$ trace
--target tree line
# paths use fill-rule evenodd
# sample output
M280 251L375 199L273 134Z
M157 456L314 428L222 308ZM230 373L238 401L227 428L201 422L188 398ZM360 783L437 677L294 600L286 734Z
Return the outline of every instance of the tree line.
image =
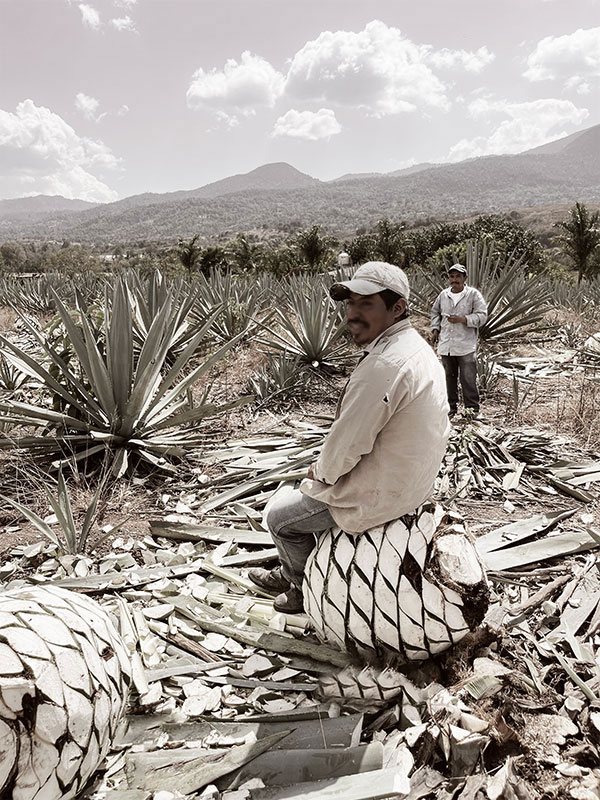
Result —
M555 224L557 231L552 248L544 248L534 234L507 215L481 215L471 222L441 222L409 228L405 222L382 218L369 230L360 227L351 238L334 237L321 225L315 224L308 228L284 235L271 233L242 233L209 241L197 234L188 239L180 238L176 244L141 241L104 248L68 242L5 241L0 246L0 270L20 273L58 272L72 275L87 270L112 272L121 268L158 269L164 272L209 273L216 269L229 269L239 272L265 271L280 276L301 272L316 272L335 268L340 250L347 254L349 264L359 264L369 260L382 260L409 269L443 257L462 260L468 240L475 238L492 241L497 252L522 256L528 271L534 273L576 271L578 282L586 278L592 278L600 273L600 211L590 211L583 203L576 202L567 218Z

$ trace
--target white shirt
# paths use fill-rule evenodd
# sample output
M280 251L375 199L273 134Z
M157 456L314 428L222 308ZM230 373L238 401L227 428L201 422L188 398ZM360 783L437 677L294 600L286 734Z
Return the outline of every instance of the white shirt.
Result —
M433 305L431 313L431 328L440 332L437 351L439 355L461 356L474 352L476 348L479 328L487 321L487 305L481 293L473 287L465 285L464 289L459 300L453 303L454 294L447 289L440 292ZM446 317L451 314L466 317L466 323L450 323Z
M455 306L461 298L466 295L466 287L459 292L454 292L449 288L446 290L450 298L454 302Z

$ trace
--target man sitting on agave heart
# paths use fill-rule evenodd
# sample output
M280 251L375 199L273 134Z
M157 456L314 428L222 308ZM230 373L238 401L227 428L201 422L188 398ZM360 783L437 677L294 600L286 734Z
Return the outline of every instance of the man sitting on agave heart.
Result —
M318 458L310 467L301 485L274 502L267 512L266 521L279 553L281 565L271 570L256 568L249 570L249 577L259 587L277 595L273 606L279 612L296 613L303 609L302 583L305 563L315 544L315 534L333 527L357 534L412 512L429 497L443 458L449 433L448 408L444 372L430 345L414 330L408 318L409 282L403 270L389 263L373 261L361 265L350 280L337 283L330 288L331 298L345 301L348 328L353 340L364 351L338 402L335 418Z

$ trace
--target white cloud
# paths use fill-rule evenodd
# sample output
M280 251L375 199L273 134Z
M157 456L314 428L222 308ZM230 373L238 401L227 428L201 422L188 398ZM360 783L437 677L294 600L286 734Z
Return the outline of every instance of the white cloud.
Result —
M97 30L100 26L100 18L99 14L95 8L87 4L80 3L79 6L82 16L82 21L85 26Z
M195 109L206 108L228 112L232 110L246 115L253 114L257 106L272 107L282 92L284 80L283 76L266 60L245 50L241 57L240 63L233 59L229 59L222 70L214 69L209 71L199 68L194 74L186 95L188 106Z
M432 52L428 59L431 64L438 68L463 68L468 72L479 73L489 64L495 59L495 55L488 50L484 45L476 51L456 50L450 50L446 48L436 52Z
M403 36L400 30L373 19L361 32L341 31L325 31L314 40L307 42L293 57L287 77L286 91L290 96L305 100L365 108L370 114L382 115L409 112L426 107L444 109L449 107L446 84L433 72L438 68L458 67L477 72L494 58L484 46L475 53L449 50L434 51L431 46L418 44Z
M564 81L567 88L574 88L580 93L585 94L590 80L600 78L600 27L586 29L578 29L574 33L561 36L548 36L538 42L533 52L528 56L525 77L532 81L553 80Z
M76 108L88 119L93 120L97 120L98 118L97 113L99 105L99 101L95 98L87 95L80 91L76 96L75 103Z
M461 140L451 148L448 160L455 161L478 156L497 154L515 154L567 135L566 127L577 127L590 115L586 108L577 108L571 101L551 98L521 103L514 103L504 100L495 101L490 98L480 98L468 105L468 112L475 121L492 122L495 126L491 135ZM496 125L498 117L501 121Z
M93 174L92 170L116 170L120 162L103 142L79 136L61 117L44 107L38 107L29 98L17 106L15 113L0 110L0 175L4 196L19 196L23 194L59 194L69 198L79 198L92 201L107 202L117 198L117 193Z
M137 3L137 0L114 0L114 5L118 7L120 7L129 8Z
M95 98L80 91L76 96L75 101L75 106L86 118L95 122L99 122L107 116L113 116L122 117L129 113L129 106L122 104L119 108L98 113L99 105L99 101Z
M276 121L271 136L286 136L311 140L317 140L328 138L341 132L341 127L335 116L334 110L321 108L318 112L290 110Z
M582 95L587 95L591 93L592 89L590 82L584 79L578 75L574 75L565 82L565 88L574 90L577 94Z
M238 127L240 124L239 116L227 114L226 112L220 110L215 112L215 117L217 124L216 129L222 128L231 129Z
M495 58L485 45L474 51L444 49L436 51L430 45L414 43L403 35L400 30L373 19L361 32L343 31L324 31L315 39L307 42L291 59L286 77L261 56L245 51L239 61L230 58L221 69L197 69L186 93L189 108L207 108L221 111L231 117L252 115L258 107L273 107L283 93L296 100L360 108L375 116L431 109L448 110L447 86L435 71L457 69L477 74Z
M121 18L112 18L109 23L117 30L120 32L137 32L134 21L128 15Z

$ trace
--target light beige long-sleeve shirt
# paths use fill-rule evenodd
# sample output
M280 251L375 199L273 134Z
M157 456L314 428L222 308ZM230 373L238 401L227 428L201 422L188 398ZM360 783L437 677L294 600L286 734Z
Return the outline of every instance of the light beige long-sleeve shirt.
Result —
M327 504L336 523L345 531L357 533L414 511L430 494L444 455L450 429L444 372L432 348L411 326L409 320L402 320L386 329L367 349L367 354L353 372L338 407L338 414L326 438L321 452L313 467L314 479L303 479L300 489L303 493Z

